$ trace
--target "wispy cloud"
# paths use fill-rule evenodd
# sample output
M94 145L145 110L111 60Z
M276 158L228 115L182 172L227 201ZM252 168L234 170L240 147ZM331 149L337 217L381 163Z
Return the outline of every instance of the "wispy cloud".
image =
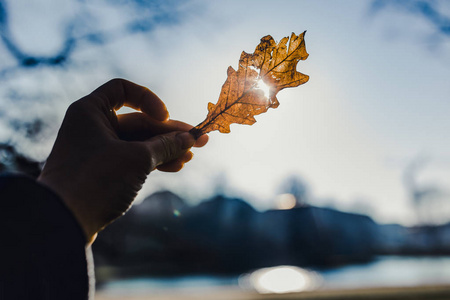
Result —
M445 13L444 7L448 7L449 2L444 1L422 0L374 0L371 6L371 13L375 14L390 8L396 9L397 11L410 14L425 20L435 28L435 32L445 36L450 37L450 16Z

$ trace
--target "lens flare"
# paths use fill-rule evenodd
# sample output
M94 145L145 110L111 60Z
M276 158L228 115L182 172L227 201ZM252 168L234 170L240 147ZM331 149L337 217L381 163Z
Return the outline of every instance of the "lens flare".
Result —
M261 79L257 80L256 89L259 89L263 91L264 95L268 100L270 96L270 86L269 86Z

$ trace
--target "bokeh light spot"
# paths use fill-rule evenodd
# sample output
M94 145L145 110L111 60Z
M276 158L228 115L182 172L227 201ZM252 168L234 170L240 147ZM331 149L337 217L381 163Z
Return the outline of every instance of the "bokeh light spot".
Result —
M281 210L285 210L294 208L295 207L297 202L295 197L294 195L289 193L284 193L286 194L282 194L278 195L275 202L276 202L276 208Z

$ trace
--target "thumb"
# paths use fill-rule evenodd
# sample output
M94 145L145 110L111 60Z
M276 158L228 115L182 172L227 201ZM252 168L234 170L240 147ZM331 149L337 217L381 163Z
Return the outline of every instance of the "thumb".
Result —
M186 153L195 143L195 139L190 133L182 131L172 132L164 134L158 135L144 142L149 150L151 155L153 169L162 164L167 163L176 159L180 157Z

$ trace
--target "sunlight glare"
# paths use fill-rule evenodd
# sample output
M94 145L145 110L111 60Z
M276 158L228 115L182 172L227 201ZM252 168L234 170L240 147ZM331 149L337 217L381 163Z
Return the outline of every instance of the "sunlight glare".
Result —
M317 288L319 281L316 274L305 270L301 268L292 266L278 266L280 267L265 268L257 270L250 275L250 283L257 292L262 294L273 293L278 293L276 294L299 292L310 290Z
M256 89L259 89L263 91L264 95L268 100L270 96L270 87L261 79L257 80Z

